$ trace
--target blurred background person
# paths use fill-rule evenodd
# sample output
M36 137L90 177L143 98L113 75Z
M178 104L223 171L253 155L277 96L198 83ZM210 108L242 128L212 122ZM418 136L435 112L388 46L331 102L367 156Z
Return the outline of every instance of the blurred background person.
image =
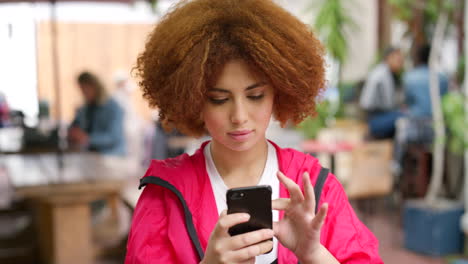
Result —
M420 48L417 52L415 67L404 74L403 79L403 86L405 94L405 104L407 108L407 116L414 118L432 120L432 107L430 93L430 78L428 62L429 62L430 46L427 44ZM438 72L439 87L441 96L447 93L448 89L448 79L446 75Z
M77 110L74 120L71 125L68 133L68 137L71 144L88 150L98 152L104 154L118 155L122 156L126 154L126 145L123 126L124 112L117 102L113 98L108 96L100 80L93 74L89 72L83 72L78 76L77 81L85 101L84 105Z
M392 138L394 134L396 120L402 115L400 109L402 104L401 93L401 89L398 89L399 84L398 77L403 67L403 57L400 49L389 47L384 53L384 58L382 62L375 66L373 70L369 74L364 85L360 99L360 106L366 113L370 136L377 139Z
M107 93L102 83L97 76L89 72L83 72L77 76L78 85L82 93L84 100L84 104L77 111L74 120L69 129L68 138L73 147L84 149L102 154L122 157L127 154L124 127L124 111L117 101ZM93 226L98 226L110 219L111 209L105 200L100 199L91 203L92 218ZM117 205L116 213L120 218L121 212L121 206ZM127 227L118 227L123 229Z
M394 166L396 177L401 173L403 157L408 148L408 144L415 143L430 149L431 144L433 143L434 135L432 117L432 107L430 91L430 76L429 65L430 45L425 44L416 51L416 56L415 67L407 72L403 75L403 87L405 98L405 110L404 115L396 121L396 131L394 149L395 147L395 162ZM446 75L442 73L438 73L439 88L441 97L448 92L448 79Z

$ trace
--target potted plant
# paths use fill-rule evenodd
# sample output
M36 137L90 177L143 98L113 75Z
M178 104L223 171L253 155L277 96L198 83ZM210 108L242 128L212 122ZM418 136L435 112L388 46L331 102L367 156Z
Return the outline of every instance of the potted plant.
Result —
M340 84L341 76L341 66L346 60L348 52L348 46L345 31L356 28L356 25L349 14L344 4L350 1L336 0L322 0L319 2L311 1L305 12L317 11L316 15L311 23L323 42L332 65L336 67L336 76L330 80L329 85L324 95L323 101L317 104L316 113L318 114L314 117L310 117L303 121L297 128L303 132L305 138L310 139L315 139L320 129L329 126L333 121L337 117L343 113L342 92L344 85Z
M429 60L430 82L430 89L435 137L433 148L432 174L429 189L424 199L405 201L403 217L405 247L417 252L437 256L460 252L462 248L462 234L459 223L464 208L458 201L448 200L440 195L442 183L444 168L446 129L443 116L439 88L437 63L441 50L441 44L444 39L447 26L456 12L460 9L461 1L447 1L429 0L421 1L399 0L390 0L397 14L397 18L407 23L415 47L422 43L430 40L432 48Z

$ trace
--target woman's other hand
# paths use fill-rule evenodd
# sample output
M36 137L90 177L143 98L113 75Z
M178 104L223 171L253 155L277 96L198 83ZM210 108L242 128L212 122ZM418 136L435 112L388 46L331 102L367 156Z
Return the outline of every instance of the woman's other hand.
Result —
M328 211L328 204L323 204L320 208L317 214L315 214L315 206L316 202L315 197L314 190L311 184L309 175L306 171L303 175L303 183L304 195L300 188L295 182L288 178L282 173L278 171L277 175L281 183L285 185L290 194L290 198L283 198L277 199L272 202L272 208L276 210L284 210L284 217L280 221L273 224L275 235L282 245L291 250L302 263L313 263L313 260L321 259L325 249L320 243L320 232Z
M210 237L204 259L200 262L204 264L231 263L255 263L255 257L271 250L273 245L272 241L270 240L274 234L272 229L264 229L234 236L230 236L228 232L229 228L238 224L249 221L249 215L244 213L227 214L225 209L221 214L219 219Z

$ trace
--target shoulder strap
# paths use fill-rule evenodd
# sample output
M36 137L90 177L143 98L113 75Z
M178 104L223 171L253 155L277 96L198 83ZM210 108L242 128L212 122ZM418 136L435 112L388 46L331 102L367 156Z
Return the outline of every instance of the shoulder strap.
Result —
M317 213L322 189L327 178L329 173L329 169L325 168L322 167L320 171L317 179L314 186L314 191L316 203L315 208L315 212Z
M183 207L186 227L190 238L195 248L200 261L204 258L204 253L193 223L192 215L189 209L185 200L179 190L176 189L173 185L166 181L158 177L152 176L147 176L140 179L140 183L139 188L140 189L149 183L157 185L165 188L173 192L177 196Z

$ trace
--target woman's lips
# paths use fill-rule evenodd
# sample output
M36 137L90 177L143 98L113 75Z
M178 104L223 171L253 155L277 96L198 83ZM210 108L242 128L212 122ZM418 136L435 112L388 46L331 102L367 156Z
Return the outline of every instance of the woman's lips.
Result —
M228 134L230 137L236 141L245 141L251 136L252 132L252 130L241 130L243 131L239 131L229 132Z

